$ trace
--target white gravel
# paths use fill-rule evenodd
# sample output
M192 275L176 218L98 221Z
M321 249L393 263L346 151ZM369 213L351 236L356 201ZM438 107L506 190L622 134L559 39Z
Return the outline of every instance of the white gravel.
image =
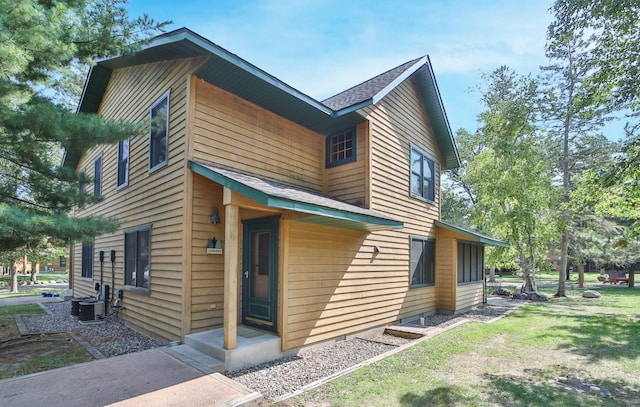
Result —
M127 327L122 320L112 315L107 316L104 323L94 324L82 324L78 319L71 316L71 301L45 303L41 304L47 309L49 314L20 316L29 334L69 332L75 337L88 343L99 352L96 356L110 357L164 346L164 344Z

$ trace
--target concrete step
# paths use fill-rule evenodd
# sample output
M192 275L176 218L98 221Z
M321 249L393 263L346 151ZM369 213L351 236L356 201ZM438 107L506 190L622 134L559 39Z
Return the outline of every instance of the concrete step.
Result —
M174 357L206 374L211 374L217 372L223 373L225 370L224 362L221 360L204 353L187 344L166 348L167 353Z
M226 371L231 371L250 366L254 366L260 363L276 359L282 356L280 338L275 335L242 326L238 327L237 336L237 343L235 348L229 350L224 348L223 329L218 329L186 335L184 340L186 344L205 354L209 355L224 362L224 367Z

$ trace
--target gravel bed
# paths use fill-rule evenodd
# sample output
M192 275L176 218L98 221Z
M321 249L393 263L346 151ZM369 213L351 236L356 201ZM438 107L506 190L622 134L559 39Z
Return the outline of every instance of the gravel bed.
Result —
M144 335L126 326L122 320L112 315L107 316L104 323L94 324L82 324L77 319L70 315L71 309L71 301L43 303L49 313L45 315L34 315L20 316L30 334L68 332L87 342L104 356L109 357L151 349L166 345Z
M269 401L297 390L308 384L342 370L350 367L412 341L413 340L380 333L375 335L341 341L330 345L311 347L300 351L298 355L277 360L249 368L227 373L227 376L254 390L260 392ZM433 314L425 317L425 325L407 323L406 326L427 327L438 327L443 328L463 320L472 320L487 321L504 314L512 308L507 307L483 304L461 314Z
M257 366L228 373L227 376L232 378L244 385L263 394L268 399L273 399L294 391L310 383L352 366L395 348L397 346L356 338L354 339L340 341L330 345L314 347L301 350L298 355L289 357L266 363Z

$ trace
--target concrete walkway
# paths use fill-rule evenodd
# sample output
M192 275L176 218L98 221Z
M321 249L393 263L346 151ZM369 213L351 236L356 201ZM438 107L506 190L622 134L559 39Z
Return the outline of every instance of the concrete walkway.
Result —
M170 406L175 407L190 406L257 406L262 399L262 395L249 389L219 373L205 374L168 354L165 347L73 365L66 367L0 381L0 406L25 407L40 407L63 406L67 407L130 406ZM0 306L8 305L62 301L62 298L34 296L0 299Z
M17 407L60 406L74 407L99 406L234 406L257 405L262 398L261 394L252 391L218 373L206 375L167 354L161 348L99 360L0 381L0 405Z

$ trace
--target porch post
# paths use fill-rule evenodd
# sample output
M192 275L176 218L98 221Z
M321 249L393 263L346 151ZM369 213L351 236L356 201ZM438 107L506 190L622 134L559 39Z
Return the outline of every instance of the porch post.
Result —
M224 262L224 312L223 316L224 324L224 349L235 349L237 345L238 296L239 246L239 238L238 234L239 226L239 210L238 206L231 204L225 204L225 227ZM225 187L224 192L225 196L232 192Z

